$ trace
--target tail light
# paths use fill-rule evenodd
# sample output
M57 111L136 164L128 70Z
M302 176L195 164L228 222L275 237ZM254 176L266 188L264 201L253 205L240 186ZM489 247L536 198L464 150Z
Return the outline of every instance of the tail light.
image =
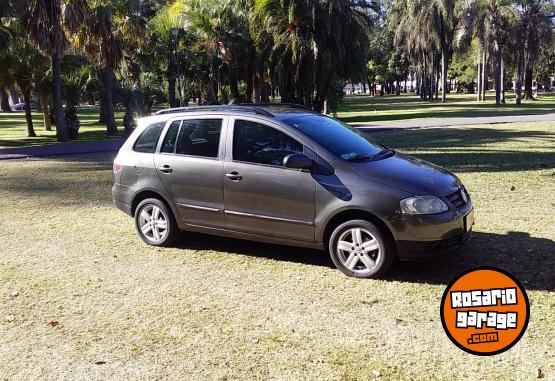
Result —
M120 164L115 161L114 160L113 167L113 173L116 174L122 171L123 167L124 166Z

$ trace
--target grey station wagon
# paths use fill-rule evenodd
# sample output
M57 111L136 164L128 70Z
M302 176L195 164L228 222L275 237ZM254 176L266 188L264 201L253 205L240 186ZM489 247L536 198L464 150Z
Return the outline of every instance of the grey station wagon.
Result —
M117 207L134 218L138 234L148 245L169 246L182 230L288 245L327 249L336 267L347 275L358 277L375 277L384 273L396 259L408 259L430 256L457 248L470 236L474 218L472 203L466 190L455 175L431 163L399 153L334 119L297 105L271 104L253 104L169 109L143 119L121 148L114 162L113 200Z

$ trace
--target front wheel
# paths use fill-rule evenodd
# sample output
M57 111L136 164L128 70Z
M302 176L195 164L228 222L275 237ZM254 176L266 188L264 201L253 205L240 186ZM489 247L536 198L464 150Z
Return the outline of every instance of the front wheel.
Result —
M166 205L161 200L154 198L149 198L142 201L137 207L135 213L135 223L138 233L145 243L155 246L169 246L174 242L178 232L178 228L172 213Z
M344 223L335 228L329 240L329 250L332 260L337 268L346 275L361 278L375 278L385 273L393 263L395 258L395 253L387 239L376 226L368 221L362 220L353 220Z

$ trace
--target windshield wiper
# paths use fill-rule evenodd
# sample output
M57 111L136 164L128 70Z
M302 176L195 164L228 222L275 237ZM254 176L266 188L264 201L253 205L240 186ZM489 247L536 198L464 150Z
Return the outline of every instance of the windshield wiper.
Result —
M371 160L377 155L373 154L357 154L353 156L352 156L347 159L349 161L366 161Z
M347 160L353 162L369 161L378 160L390 155L395 154L395 150L388 148L386 148L375 154L358 154L348 158Z
M383 149L378 153L375 155L373 156L382 156L395 154L395 150L390 148L386 148L384 149Z

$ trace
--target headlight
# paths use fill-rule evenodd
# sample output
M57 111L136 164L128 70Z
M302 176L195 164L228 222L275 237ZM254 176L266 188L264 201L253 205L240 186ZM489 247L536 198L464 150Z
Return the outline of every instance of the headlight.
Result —
M406 214L431 214L443 212L448 210L447 205L440 199L434 196L428 195L422 196L416 196L407 198L400 201L401 211Z

